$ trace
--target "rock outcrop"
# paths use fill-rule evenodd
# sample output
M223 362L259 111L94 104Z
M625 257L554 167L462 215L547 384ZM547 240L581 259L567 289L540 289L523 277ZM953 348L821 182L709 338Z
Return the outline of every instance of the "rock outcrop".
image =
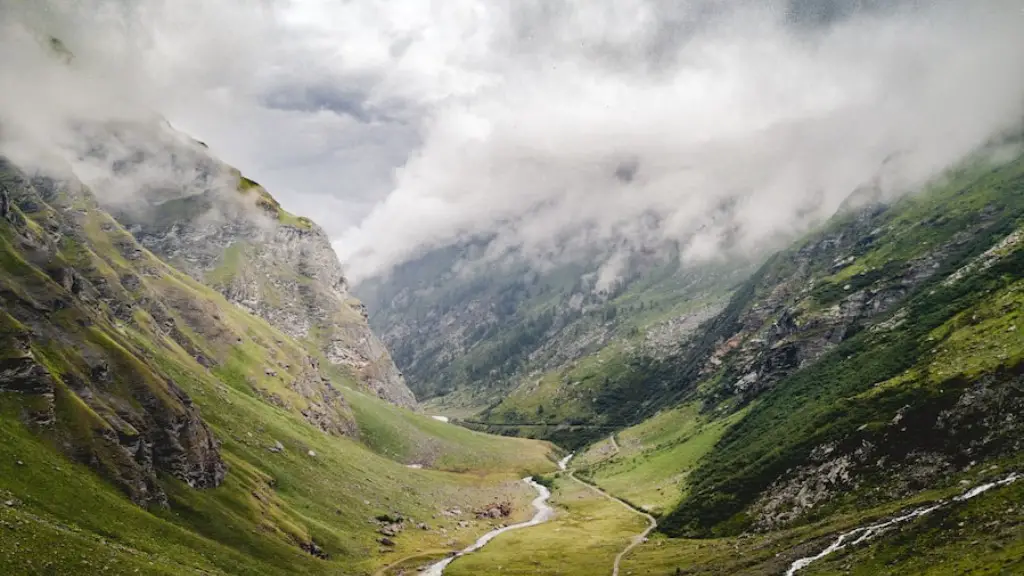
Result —
M870 481L875 483L871 498L879 502L902 498L921 490L940 485L959 470L966 469L995 456L1019 453L1024 446L1024 397L1018 392L1024 383L1024 365L985 375L968 386L963 382L949 382L948 386L959 391L950 407L939 410L931 403L902 406L885 425L876 425L869 435L867 428L844 439L817 446L810 453L806 464L789 471L769 487L751 508L755 529L764 531L784 527L844 493L854 491Z
M724 374L717 395L710 398L712 402L724 397L738 397L745 402L752 400L783 378L812 364L853 334L894 310L919 286L934 276L950 254L985 232L992 222L984 215L970 228L904 262L894 261L884 266L847 275L844 271L861 255L876 248L876 238L892 231L886 205L872 204L848 214L842 226L835 226L820 233L802 246L776 255L764 274L751 283L749 301L735 301L734 316L715 333L713 346L703 349L692 348L687 361L699 364L701 377ZM846 277L840 284L822 278ZM872 329L885 329L884 325Z
M98 193L101 202L147 249L204 284L211 286L240 307L259 316L292 337L310 342L330 364L349 373L359 384L384 399L401 406L415 407L415 399L384 345L369 327L364 307L351 294L337 258L324 231L312 221L286 213L262 186L215 160L204 147L166 128L133 125L103 132L103 139L91 152L90 160L113 170L119 177L139 183L138 192L129 196ZM151 162L168 162L163 175L153 176Z
M116 328L124 319L158 310L111 280L110 264L98 255L97 233L107 241L102 225L93 230L91 223L105 222L108 229L115 232L114 222L97 210L92 196L76 181L29 177L0 157L0 196L3 274L0 278L0 392L14 394L20 399L24 420L32 427L57 439L58 445L72 458L89 465L121 488L136 504L166 506L168 501L158 477L168 474L194 488L217 487L228 470L220 455L220 445L187 394L150 357L140 340ZM144 251L126 234L125 251L139 255L140 270L148 268ZM155 337L170 336L163 327ZM150 291L149 303L161 300Z

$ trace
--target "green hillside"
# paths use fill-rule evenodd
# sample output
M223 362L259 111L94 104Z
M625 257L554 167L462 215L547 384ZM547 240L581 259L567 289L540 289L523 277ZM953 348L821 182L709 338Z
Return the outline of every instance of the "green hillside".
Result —
M518 481L523 475L553 469L548 445L526 440L489 437L415 414L349 388L343 374L329 370L301 344L154 257L98 206L89 191L73 180L31 179L7 161L2 162L0 229L3 368L0 378L1 475L4 505L0 510L5 532L0 541L0 570L4 573L224 573L229 574L368 573L402 555L466 544L489 525L473 518L470 527L457 531L454 519L433 520L442 509L458 507L468 511L496 499L510 499L525 514L533 491ZM372 517L400 515L430 524L430 530L408 529L384 546Z
M805 307L809 315L842 299L844 292L867 289L879 293L897 284L902 289L916 259L925 259L934 272L911 288L900 305L853 326L844 340L815 363L784 378L756 399L748 414L722 440L697 472L691 493L665 522L668 532L702 534L709 530L735 532L751 521L742 511L792 467L806 465L813 450L821 445L840 454L849 453L866 443L880 448L872 455L889 461L880 468L861 461L866 482L886 482L915 465L915 455L925 451L941 456L944 465L956 470L970 460L994 457L1013 451L1019 440L1013 426L998 422L1001 414L1013 419L1023 329L1012 320L1020 311L1020 229L1024 216L1024 159L1001 166L975 165L928 192L905 200L878 216L883 231L863 253L855 253L849 268L822 278L797 305ZM765 275L786 264L786 252L766 265ZM982 394L976 406L963 406L964 398L976 396L981 385L992 395Z
M935 511L814 562L799 574L1010 574L1020 571L1024 531L1018 504L1022 483L1012 481L1022 468L1024 322L1024 158L992 162L981 156L920 193L887 206L870 206L844 214L772 258L737 291L724 311L693 335L681 356L622 373L640 398L630 406L662 405L654 415L628 428L605 431L573 460L576 476L658 516L658 534L625 556L622 571L634 574L782 574L798 558L814 556L845 532L940 503ZM596 556L587 546L560 546L555 538L534 541L525 559L486 549L462 566L502 566L502 573L530 573L530 558L550 558L537 573L583 574ZM638 516L593 516L606 524L582 542L606 538L624 549ZM555 483L561 514L573 515L573 487ZM1008 482L961 503L952 499L988 482Z

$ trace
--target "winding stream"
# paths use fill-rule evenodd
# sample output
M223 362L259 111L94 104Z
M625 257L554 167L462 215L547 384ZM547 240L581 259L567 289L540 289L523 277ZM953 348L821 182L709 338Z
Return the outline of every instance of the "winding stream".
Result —
M994 488L1010 484L1022 478L1019 474L1015 473L1000 480L977 486L958 496L948 501L939 501L930 505L916 509L902 515L870 525L857 528L839 535L829 546L816 555L799 559L792 563L787 571L785 576L794 576L798 571L823 558L850 545L856 545L869 540L887 531L892 527L928 514L953 502L962 502L973 498Z
M538 497L532 501L532 505L536 512L532 519L526 522L516 524L493 530L483 535L471 546L432 565L423 572L423 576L441 576L448 565L456 559L467 554L477 551L498 535L512 530L534 526L550 520L554 515L554 510L546 503L551 495L550 491L544 486L537 483L530 476L523 480L531 485L538 493Z
M794 576L798 571L831 554L852 545L857 545L870 540L886 532L893 527L926 515L955 502L962 502L978 496L992 489L1010 484L1024 477L1016 472L998 480L977 486L949 500L943 500L873 524L862 526L841 534L827 547L816 555L797 559L790 566L784 576ZM483 535L472 545L453 555L431 565L423 572L423 576L441 576L448 565L456 559L478 550L500 534L513 530L534 526L550 520L554 515L554 510L546 503L552 494L546 487L535 482L531 476L523 479L537 491L538 497L531 502L536 512L531 520L493 530ZM651 526L641 535L633 539L629 547L616 558L615 573L618 573L618 563L622 556L642 541L657 524L650 516ZM559 469L564 471L574 454L570 454L558 462ZM615 498L605 494L609 498Z
M530 521L512 525L489 532L480 537L473 545L428 567L422 574L426 576L441 576L448 565L456 559L467 554L477 551L498 535L508 531L538 525L551 519L554 515L554 510L546 503L552 494L546 487L535 482L531 476L523 480L531 485L538 493L538 497L531 502L537 512ZM630 509L646 517L650 523L647 529L641 534L633 538L628 546L616 557L613 570L614 575L618 574L620 561L628 552L645 540L648 535L657 525L655 519L648 514L637 511L626 503L606 493L595 486L583 482L570 473L571 478ZM565 471L574 454L571 453L558 461L558 469Z

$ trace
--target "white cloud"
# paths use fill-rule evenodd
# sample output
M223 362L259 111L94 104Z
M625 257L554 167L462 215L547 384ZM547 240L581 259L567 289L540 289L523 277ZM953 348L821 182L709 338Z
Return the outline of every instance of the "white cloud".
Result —
M67 118L121 119L156 110L270 189L287 207L316 219L336 238L335 247L355 280L379 273L422 250L476 234L495 234L496 244L547 258L562 252L606 246L609 255L681 240L686 259L720 254L724 237L739 251L805 227L831 213L853 189L879 177L888 192L899 192L943 169L998 130L1020 120L1024 101L1024 17L1017 0L904 2L815 0L717 1L452 0L440 4L420 1L248 0L81 0L76 2L0 0L2 15L12 15L0 40L1 78L8 96L0 104L0 128L49 135ZM73 83L45 65L11 34L11 22L61 37L77 54Z
M702 258L718 253L725 236L744 250L778 234L795 231L832 213L851 191L875 178L888 158L886 186L891 194L918 184L976 147L997 130L1020 120L1024 101L1024 20L1011 2L988 2L971 8L940 3L926 9L862 15L823 29L793 29L770 11L751 9L720 16L681 42L663 48L657 68L634 49L653 33L652 3L637 2L636 19L623 19L588 3L567 9L571 17L558 23L569 39L553 42L554 51L521 59L499 58L502 82L432 110L423 145L398 174L394 191L358 226L335 243L355 278L378 273L429 246L449 242L454 236L497 232L502 243L542 253L565 248L572 237L591 248L595 242L622 240L657 246L668 239L685 241L684 257ZM640 226L642 215L657 214L657 227ZM728 215L711 216L725 203L732 205ZM624 162L631 178L615 177Z

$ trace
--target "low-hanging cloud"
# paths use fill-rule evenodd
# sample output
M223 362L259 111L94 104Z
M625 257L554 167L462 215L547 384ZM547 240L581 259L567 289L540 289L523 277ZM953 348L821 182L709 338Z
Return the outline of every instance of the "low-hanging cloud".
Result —
M75 150L67 126L87 121L131 121L161 115L267 186L290 209L311 216L328 230L350 276L356 281L379 274L427 249L478 237L489 238L489 257L512 251L542 262L583 252L607 254L602 276L606 284L632 252L679 244L684 260L708 259L727 251L747 251L804 229L833 213L853 190L867 185L894 196L921 183L1024 117L1024 15L1018 0L936 1L831 0L717 1L452 0L444 3L307 0L82 0L77 2L0 0L0 75L6 90L0 105L0 138L24 151L26 141L44 148ZM25 39L32 36L59 36L77 56L72 66L59 66Z
M674 36L660 26L659 2L615 3L621 12L588 5L560 5L564 11L535 28L524 24L525 36L505 41L510 50L494 60L498 81L433 111L422 146L398 172L394 191L358 226L335 243L355 278L378 274L426 247L449 243L454 237L496 233L501 244L539 255L605 242L637 248L681 240L685 260L719 255L724 246L748 251L779 235L799 231L829 215L859 186L876 185L887 195L911 189L970 152L998 131L1021 121L1024 101L1024 17L1017 2L978 2L968 6L937 2L928 6L856 13L838 21L805 25L783 11L745 7L718 13ZM549 42L542 51L532 41Z

